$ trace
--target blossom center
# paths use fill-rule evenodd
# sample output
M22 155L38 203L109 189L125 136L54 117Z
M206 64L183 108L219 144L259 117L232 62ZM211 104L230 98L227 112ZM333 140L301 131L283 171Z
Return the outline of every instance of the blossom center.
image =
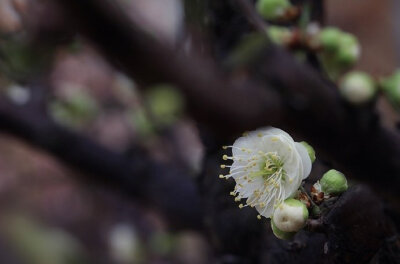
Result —
M261 169L263 173L263 177L264 179L268 179L270 176L275 174L280 171L284 172L283 171L283 162L282 160L276 153L272 152L268 152L267 154L266 152L264 159L266 160L262 163L262 167Z
M267 182L273 178L283 180L284 182L286 173L283 167L284 163L280 156L275 152L270 152L263 154L262 161L262 162L260 166L260 173L263 178Z

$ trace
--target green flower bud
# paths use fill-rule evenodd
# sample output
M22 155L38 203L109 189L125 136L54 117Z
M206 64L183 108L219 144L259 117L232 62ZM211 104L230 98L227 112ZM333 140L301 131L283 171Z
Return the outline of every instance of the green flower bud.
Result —
M272 41L273 42L276 44L286 44L290 39L292 35L291 31L286 27L276 26L269 26L267 32L268 35Z
M356 63L360 56L361 48L356 37L351 34L343 32L336 28L325 28L319 33L318 38L320 44L322 48L322 52L320 57L323 64L329 76L333 79L337 79L341 74L345 70L352 66Z
M323 192L327 194L340 194L346 191L348 187L347 182L347 180L343 173L340 172L332 169L325 173L320 181L321 187Z
M296 233L297 232L285 232L279 229L274 222L272 218L271 220L271 228L273 232L274 235L278 238L284 240L288 240L292 238Z
M309 216L309 213L307 208L301 201L293 199L294 198L289 198L279 205L274 212L273 217L273 221L278 229L285 232L296 232L303 228Z
M328 27L323 29L322 29L319 35L319 40L322 47L326 50L332 52L338 50L339 46L340 46L340 42L339 40L342 33L339 29L332 27Z
M257 10L264 19L273 20L277 19L283 16L285 12L291 5L289 1L287 0L258 0L257 4L256 5Z
M308 142L303 141L301 142L300 142L307 150L308 153L312 163L314 162L316 158L315 151L312 146L307 143Z
M344 76L339 85L339 89L343 97L348 101L355 104L360 104L365 103L369 101L373 98L376 93L376 88L373 79L367 74L363 72L354 71L349 73Z
M346 33L342 33L339 39L339 49L338 49L336 58L337 62L343 65L344 66L349 66L349 67L353 65L357 62L359 58L361 53L361 49L357 39L354 35Z
M397 70L393 75L389 77L382 80L381 79L380 85L382 88L384 93L388 99L394 107L400 108L400 70Z

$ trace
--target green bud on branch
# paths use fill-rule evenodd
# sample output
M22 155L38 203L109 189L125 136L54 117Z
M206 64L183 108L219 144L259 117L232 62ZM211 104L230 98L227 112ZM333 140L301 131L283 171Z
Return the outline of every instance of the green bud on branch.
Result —
M273 220L277 228L282 231L287 232L296 232L304 227L309 216L308 210L305 204L298 200L291 198L285 200L282 204L278 205L278 206L274 212Z
M347 180L343 173L333 169L330 170L324 174L320 181L321 187L323 192L330 195L337 195L342 193L346 191L348 188Z
M261 16L265 19L271 20L275 20L280 18L283 17L287 9L291 7L290 1L286 0L258 0L256 6L257 10Z
M355 71L349 73L344 76L339 85L340 92L345 99L350 102L356 104L360 104L365 103L369 101L373 98L376 93L376 89L374 81L367 73Z

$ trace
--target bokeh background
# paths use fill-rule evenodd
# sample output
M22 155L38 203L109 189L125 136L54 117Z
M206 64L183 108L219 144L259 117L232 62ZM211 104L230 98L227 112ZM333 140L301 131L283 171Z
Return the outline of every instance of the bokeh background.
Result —
M155 160L165 163L177 163L191 171L186 177L196 177L201 171L205 150L201 142L196 124L185 112L185 99L175 87L164 83L155 84L140 93L136 82L110 64L92 44L81 35L59 29L68 28L52 1L30 0L0 0L0 90L2 99L22 107L28 106L39 111L64 128L78 133L115 153L128 156L135 152L138 144ZM209 238L202 232L171 228L163 215L153 208L124 192L85 180L85 172L30 144L9 133L0 132L0 263L43 264L80 263L115 263L119 264L138 263L169 263L198 264L215 262ZM376 77L389 74L400 64L400 36L398 20L400 13L399 0L326 0L326 24L337 26L358 36L363 49L362 58L356 68L367 71ZM132 20L138 20L155 36L168 43L179 43L185 29L183 24L188 15L180 0L118 0ZM398 116L383 98L379 100L378 107L387 126L394 126ZM77 161L82 153L75 153Z

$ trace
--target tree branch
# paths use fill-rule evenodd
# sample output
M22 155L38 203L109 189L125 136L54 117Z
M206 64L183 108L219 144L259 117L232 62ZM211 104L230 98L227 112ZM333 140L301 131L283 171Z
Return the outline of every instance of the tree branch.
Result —
M360 110L347 105L342 101L334 84L326 80L310 67L299 63L287 52L281 49L268 46L259 57L263 64L254 64L252 71L263 77L264 87L255 84L261 80L254 78L250 81L238 83L224 73L209 59L204 59L195 54L183 54L162 43L157 42L124 15L112 1L104 0L58 0L69 13L78 30L82 32L98 46L109 59L137 80L146 82L167 81L178 85L188 100L190 113L198 120L213 128L216 132L227 135L269 124L282 126L291 132L300 134L317 148L318 152L340 162L340 168L360 179L376 182L376 176L379 175L381 184L390 182L389 187L394 194L400 186L400 135L388 131L377 123L375 117L367 117L365 122ZM272 84L280 89L281 95L271 89L264 89Z
M156 163L148 158L144 151L137 150L131 158L112 152L85 137L61 127L39 112L34 109L14 105L4 100L0 100L0 130L21 138L38 147L52 154L68 164L84 172L84 180L94 183L110 186L116 189L121 190L139 201L143 202L160 211L169 221L173 227L186 228L184 227L201 228L201 207L197 189L190 176L170 165Z
M254 83L231 79L222 71L217 66L211 59L200 55L195 52L188 54L175 50L167 43L161 43L157 41L140 27L130 20L116 5L114 1L105 1L89 0L81 1L57 0L68 12L70 18L75 17L70 22L74 25L99 47L111 62L134 78L135 81L147 84L157 82L169 82L177 85L186 97L188 104L188 109L193 116L213 127L217 131L224 134L228 132L240 132L265 122L265 113L269 113L268 122L275 122L279 117L280 101L278 95L272 90L267 90Z

